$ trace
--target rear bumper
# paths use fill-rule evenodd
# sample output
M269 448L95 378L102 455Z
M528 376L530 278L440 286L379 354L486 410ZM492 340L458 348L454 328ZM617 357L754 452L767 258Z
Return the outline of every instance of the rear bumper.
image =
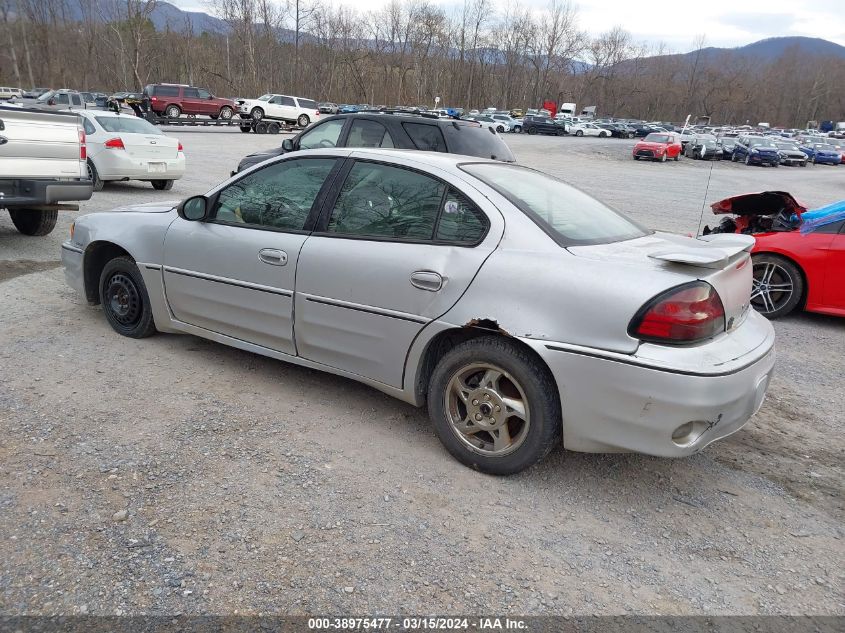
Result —
M26 179L0 179L0 208L40 206L63 202L87 200L91 198L93 190L91 181L84 180Z
M736 432L757 412L763 402L774 368L774 330L756 314L751 324L762 338L760 344L740 358L709 367L699 367L694 370L675 368L633 355L610 355L571 346L527 341L548 364L558 384L562 406L564 446L571 450L590 452L636 452L665 457L681 457L696 453L712 442ZM691 422L689 433L673 439L673 432ZM707 359L708 351L699 348L697 354L700 359ZM689 350L679 350L679 355L688 355Z
M107 155L108 149L93 157L100 178L104 180L128 179L137 180L178 180L184 175L186 161L184 155L180 154L177 158L135 158L124 152L113 152ZM150 164L163 164L164 171L150 172Z

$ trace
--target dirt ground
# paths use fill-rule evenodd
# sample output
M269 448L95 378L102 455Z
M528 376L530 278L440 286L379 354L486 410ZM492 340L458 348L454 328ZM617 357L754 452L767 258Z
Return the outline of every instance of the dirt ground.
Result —
M139 342L113 333L99 309L88 306L63 283L59 248L76 213L66 213L52 236L25 239L0 217L0 598L1 614L306 614L513 613L526 614L845 614L845 515L843 511L845 320L801 313L776 322L778 361L768 400L746 428L689 459L671 460L634 455L589 455L556 450L540 465L515 477L493 478L463 468L445 452L431 430L424 412L349 380L285 364L189 336L159 335ZM686 233L697 229L709 177L708 203L730 194L765 189L789 190L812 207L843 198L845 168L768 169L685 160L663 164L633 163L628 141L506 136L520 162L556 173L649 226ZM280 138L236 133L178 131L188 156L188 175L167 193L137 182L112 185L83 205L81 213L201 193L226 177L241 155L280 143Z

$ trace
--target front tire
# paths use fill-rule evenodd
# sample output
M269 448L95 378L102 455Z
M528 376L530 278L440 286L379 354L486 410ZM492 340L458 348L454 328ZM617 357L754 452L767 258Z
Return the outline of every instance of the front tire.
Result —
M310 123L310 118L306 115L305 114L301 114L297 119L297 123L299 127L304 128L306 128Z
M577 130L576 132L576 136L579 137L583 137L584 133L582 130Z
M530 135L534 135L537 133L537 129L534 127L530 127L529 129L528 127L527 133Z
M665 163L667 160L667 153L665 152L661 155L660 162L661 162Z
M134 261L126 256L113 259L106 264L101 274L99 282L99 296L106 318L113 329L121 335L133 338L145 338L156 332L149 296L141 274Z
M744 163L746 166L750 166L750 154L746 154L744 161Z
M429 414L439 438L449 452L461 463L485 473L495 475L510 475L526 469L542 459L560 442L562 425L560 403L557 388L549 370L541 360L519 345L504 338L485 336L462 343L451 350L438 362L431 378L427 397Z
M251 118L255 121L261 121L264 117L264 112L262 108L256 107L251 112Z
M600 132L598 136L601 138L606 138L608 135L606 133L602 132Z
M9 214L13 224L20 233L29 236L43 236L52 232L56 225L58 212L57 210L47 211L41 211L22 209L9 209Z
M751 297L751 306L769 319L776 319L789 313L797 307L803 297L804 285L804 280L799 268L791 261L779 256L764 253L752 256L753 268L753 285Z
M232 119L234 115L234 111L231 107L227 106L223 106L220 110L218 114L219 118L227 121Z

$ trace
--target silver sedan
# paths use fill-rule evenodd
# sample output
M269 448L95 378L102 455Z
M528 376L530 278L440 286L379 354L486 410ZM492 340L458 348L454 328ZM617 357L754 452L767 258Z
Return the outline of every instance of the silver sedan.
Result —
M262 163L204 194L173 204L146 205L80 217L62 251L67 281L93 304L102 304L108 322L120 334L140 339L157 331L188 333L282 360L350 377L418 406L427 404L433 427L447 449L462 463L490 474L512 474L531 466L558 444L575 451L635 451L662 456L686 456L739 429L761 407L774 366L773 330L768 321L749 308L752 236L720 234L697 239L649 231L580 191L545 174L519 166L447 154L385 150L329 149L299 152Z

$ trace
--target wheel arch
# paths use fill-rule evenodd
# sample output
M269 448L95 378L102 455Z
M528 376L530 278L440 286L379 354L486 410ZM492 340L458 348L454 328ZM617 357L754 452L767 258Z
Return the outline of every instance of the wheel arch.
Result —
M547 363L533 348L500 327L497 321L485 318L473 320L463 327L452 327L439 332L427 342L424 349L420 355L412 385L414 398L417 403L424 403L427 395L429 382L436 366L440 360L449 350L462 343L477 338L490 336L508 339L539 361L548 371L549 375L559 394L561 392L553 373Z
M131 254L122 247L110 241L95 241L88 245L85 251L83 261L83 276L86 300L93 305L100 304L99 289L99 279L106 264L114 258L127 256L134 259Z

